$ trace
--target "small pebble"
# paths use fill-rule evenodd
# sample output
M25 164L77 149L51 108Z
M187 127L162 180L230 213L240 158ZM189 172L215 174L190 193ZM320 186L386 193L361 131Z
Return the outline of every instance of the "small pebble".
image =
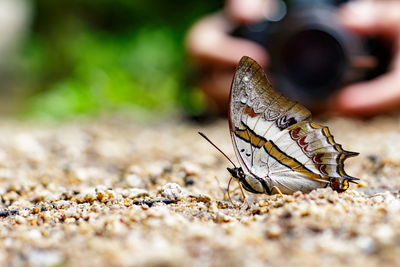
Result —
M175 200L176 200L182 197L183 196L181 187L178 184L174 183L166 183L162 188L162 195L168 199Z

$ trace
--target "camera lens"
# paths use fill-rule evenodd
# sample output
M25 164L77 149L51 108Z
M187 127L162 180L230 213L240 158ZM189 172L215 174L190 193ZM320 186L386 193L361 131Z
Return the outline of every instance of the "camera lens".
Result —
M290 37L282 49L281 62L285 75L291 82L300 86L306 91L320 96L328 88L334 86L333 83L339 80L345 68L346 58L342 46L338 43L337 39L330 35L327 31L316 29L307 30L301 31Z

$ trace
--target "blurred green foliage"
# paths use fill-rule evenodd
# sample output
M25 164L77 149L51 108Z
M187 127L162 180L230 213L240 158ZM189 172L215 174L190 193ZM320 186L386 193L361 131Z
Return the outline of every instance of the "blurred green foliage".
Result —
M94 114L122 109L161 112L174 111L180 106L179 99L188 102L187 97L179 97L180 93L188 90L185 78L187 74L184 53L183 41L186 30L200 16L221 8L222 1L201 0L183 1L171 1L153 0L149 1L131 0L37 0L35 3L33 32L25 50L24 60L30 74L30 84L34 89L25 106L24 113L32 116L46 118L66 118L80 114Z

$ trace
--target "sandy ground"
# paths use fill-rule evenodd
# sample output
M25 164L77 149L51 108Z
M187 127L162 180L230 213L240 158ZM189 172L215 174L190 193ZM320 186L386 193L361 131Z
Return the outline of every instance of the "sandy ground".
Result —
M307 194L298 193L282 196L248 195L248 204L241 204L239 190L232 193L236 207L226 197L229 162L196 134L198 130L203 131L231 157L235 160L225 120L206 125L196 125L175 121L146 125L123 119L90 120L59 125L40 125L2 120L0 127L0 192L1 198L0 225L0 266L7 266L266 266L400 266L400 115L364 121L341 119L331 119L322 123L330 126L335 138L345 149L360 152L360 156L347 161L347 172L361 179L361 183L344 193L339 194L329 189L320 189Z

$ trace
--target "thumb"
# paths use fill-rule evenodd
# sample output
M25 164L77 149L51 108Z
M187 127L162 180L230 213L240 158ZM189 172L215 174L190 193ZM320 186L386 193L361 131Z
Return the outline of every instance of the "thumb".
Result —
M399 107L400 99L400 72L392 71L373 80L350 85L344 88L340 91L328 101L328 107L327 109L333 112L349 115L372 115L392 110Z
M265 17L268 7L270 1L260 0L245 0L247 1L239 0L226 0L225 10L226 14L235 22L242 23L250 23L258 21Z
M355 2L351 2L342 7L339 13L339 20L344 26L361 34L370 35L381 35L392 36L398 31L393 29L400 29L400 1L357 1Z

